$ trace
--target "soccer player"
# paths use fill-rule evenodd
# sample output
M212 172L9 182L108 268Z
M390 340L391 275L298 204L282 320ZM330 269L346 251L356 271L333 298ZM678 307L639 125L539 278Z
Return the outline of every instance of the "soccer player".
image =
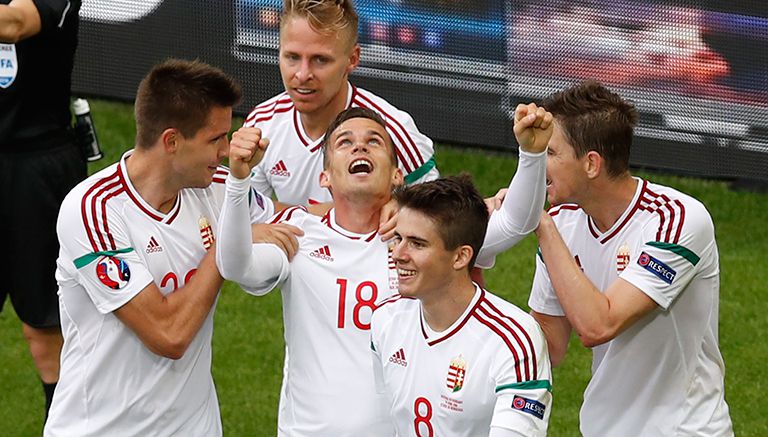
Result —
M222 212L217 263L224 277L245 285L246 291L260 296L279 285L283 296L283 311L286 345L286 365L279 410L278 431L279 435L390 436L394 433L387 417L384 395L376 393L369 350L370 315L380 300L397 292L397 275L386 244L377 237L380 209L390 201L392 188L402 183L402 172L397 166L397 157L383 119L371 109L356 107L342 111L328 128L323 145L324 168L319 181L332 192L334 207L322 217L313 216L298 206L284 210L272 221L298 226L305 232L298 240L298 252L291 262L278 249L266 244L251 245L246 205L250 170L258 161L259 148L255 140L250 146L233 141L230 156L231 171L227 181L227 195ZM505 218L496 225L523 223L534 217L530 230L534 229L544 201L544 190L533 189L527 181L536 180L544 187L544 152L521 161L501 209ZM514 130L532 150L547 143L542 134L547 128L547 116L543 110L521 107ZM508 227L498 231L505 236L514 231Z
M358 17L351 0L285 0L280 23L279 65L285 91L255 107L246 119L244 126L260 128L270 144L261 162L252 170L256 189L267 195L275 194L280 202L295 205L305 205L331 201L331 194L318 183L323 166L321 148L325 131L329 125L342 110L352 107L372 108L384 118L387 130L394 143L399 164L407 183L434 179L439 176L435 166L433 144L430 139L418 131L411 117L374 94L350 84L347 77L358 66L361 50L357 43L358 31Z
M541 104L555 116L555 128L548 148L548 200L554 206L543 216L537 232L540 252L529 304L546 335L552 360L555 365L564 357L572 328L593 354L592 377L585 392L580 417L581 432L586 436L733 435L728 406L724 399L724 365L718 344L719 269L713 221L703 204L682 192L632 176L628 168L631 142L638 115L634 105L597 83L590 80L552 95Z
M400 208L392 257L397 265L400 295L386 301L375 310L371 322L371 347L374 352L374 364L381 387L389 397L389 407L398 435L435 436L545 436L552 404L550 363L543 332L531 315L471 282L470 272L484 239L488 218L485 203L468 177L440 179L409 187L394 194Z
M57 227L61 247L57 273L64 344L60 379L45 430L45 436L159 435L214 436L223 434L217 399L211 372L211 345L213 309L222 280L216 268L213 251L227 170L219 165L228 152L228 132L231 126L232 107L241 99L240 86L220 70L199 62L171 60L154 67L139 85L135 105L137 137L135 149L125 153L120 161L90 177L72 190L63 202ZM274 211L271 201L250 190L250 207L246 211L248 222L265 221Z

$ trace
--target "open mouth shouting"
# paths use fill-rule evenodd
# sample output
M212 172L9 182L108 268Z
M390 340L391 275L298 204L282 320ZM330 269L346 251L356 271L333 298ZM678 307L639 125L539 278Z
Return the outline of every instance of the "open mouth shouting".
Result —
M370 174L373 170L373 165L368 159L358 158L353 161L349 166L348 170L350 174Z

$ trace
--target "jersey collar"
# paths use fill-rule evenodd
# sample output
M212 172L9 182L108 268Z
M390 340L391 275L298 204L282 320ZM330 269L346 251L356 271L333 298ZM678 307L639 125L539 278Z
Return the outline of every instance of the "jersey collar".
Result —
M127 172L126 159L132 155L133 150L129 150L123 154L118 165L118 172L120 180L124 187L127 194L138 208L146 215L156 221L167 224L171 224L179 214L181 206L181 192L177 195L175 203L168 213L163 213L155 209L144 200L132 184Z
M647 181L634 177L633 179L637 180L636 190L632 200L629 205L612 227L605 232L601 233L591 217L587 215L587 222L590 233L595 239L599 240L600 244L604 244L611 240L616 235L619 233L641 207L642 194L645 192L647 185Z
M336 221L335 212L335 208L331 208L321 219L322 223L341 235L353 240L361 240L367 242L373 241L378 232L378 229L372 232L373 233L361 234L355 233L348 231L340 226Z
M473 314L485 295L485 290L475 284L476 291L472 299L462 315L448 328L441 332L435 332L425 323L420 301L419 304L419 311L421 330L424 338L428 346L433 346L449 338L459 331L467 322Z

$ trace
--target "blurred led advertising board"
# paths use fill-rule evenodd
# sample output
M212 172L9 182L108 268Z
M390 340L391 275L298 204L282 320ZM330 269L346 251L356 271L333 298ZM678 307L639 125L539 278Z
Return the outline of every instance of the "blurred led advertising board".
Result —
M768 2L762 0L681 2L612 0L575 1L547 0L508 1L494 0L356 0L360 21L361 64L351 80L410 112L422 130L439 141L499 148L515 146L508 117L518 103L537 99L585 78L595 78L635 101L642 114L632 158L634 164L708 176L743 177L768 180ZM184 1L178 0L89 0L83 4L81 33L74 87L84 94L131 99L139 80L154 63L170 56L201 58L240 78L245 88L245 101L239 113L282 90L277 64L280 0Z

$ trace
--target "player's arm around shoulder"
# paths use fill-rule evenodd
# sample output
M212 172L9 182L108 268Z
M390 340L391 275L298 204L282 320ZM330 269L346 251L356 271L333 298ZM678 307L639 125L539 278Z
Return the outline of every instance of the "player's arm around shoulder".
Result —
M226 181L226 190L219 225L219 252L216 260L218 268L225 278L237 282L248 292L256 295L265 294L287 277L289 269L289 259L295 254L298 247L297 236L303 233L300 229L289 224L276 224L284 214L291 215L294 211L290 208L282 211L267 224L253 224L249 211L249 204L254 196L261 196L253 191L249 175L270 142L261 136L260 128L243 127L234 134L230 146L229 158L231 169Z
M552 405L552 384L551 367L546 339L542 330L534 318L515 307L505 311L520 331L519 347L513 352L509 347L502 347L491 368L492 376L496 386L496 400L491 426L491 436L546 436Z

